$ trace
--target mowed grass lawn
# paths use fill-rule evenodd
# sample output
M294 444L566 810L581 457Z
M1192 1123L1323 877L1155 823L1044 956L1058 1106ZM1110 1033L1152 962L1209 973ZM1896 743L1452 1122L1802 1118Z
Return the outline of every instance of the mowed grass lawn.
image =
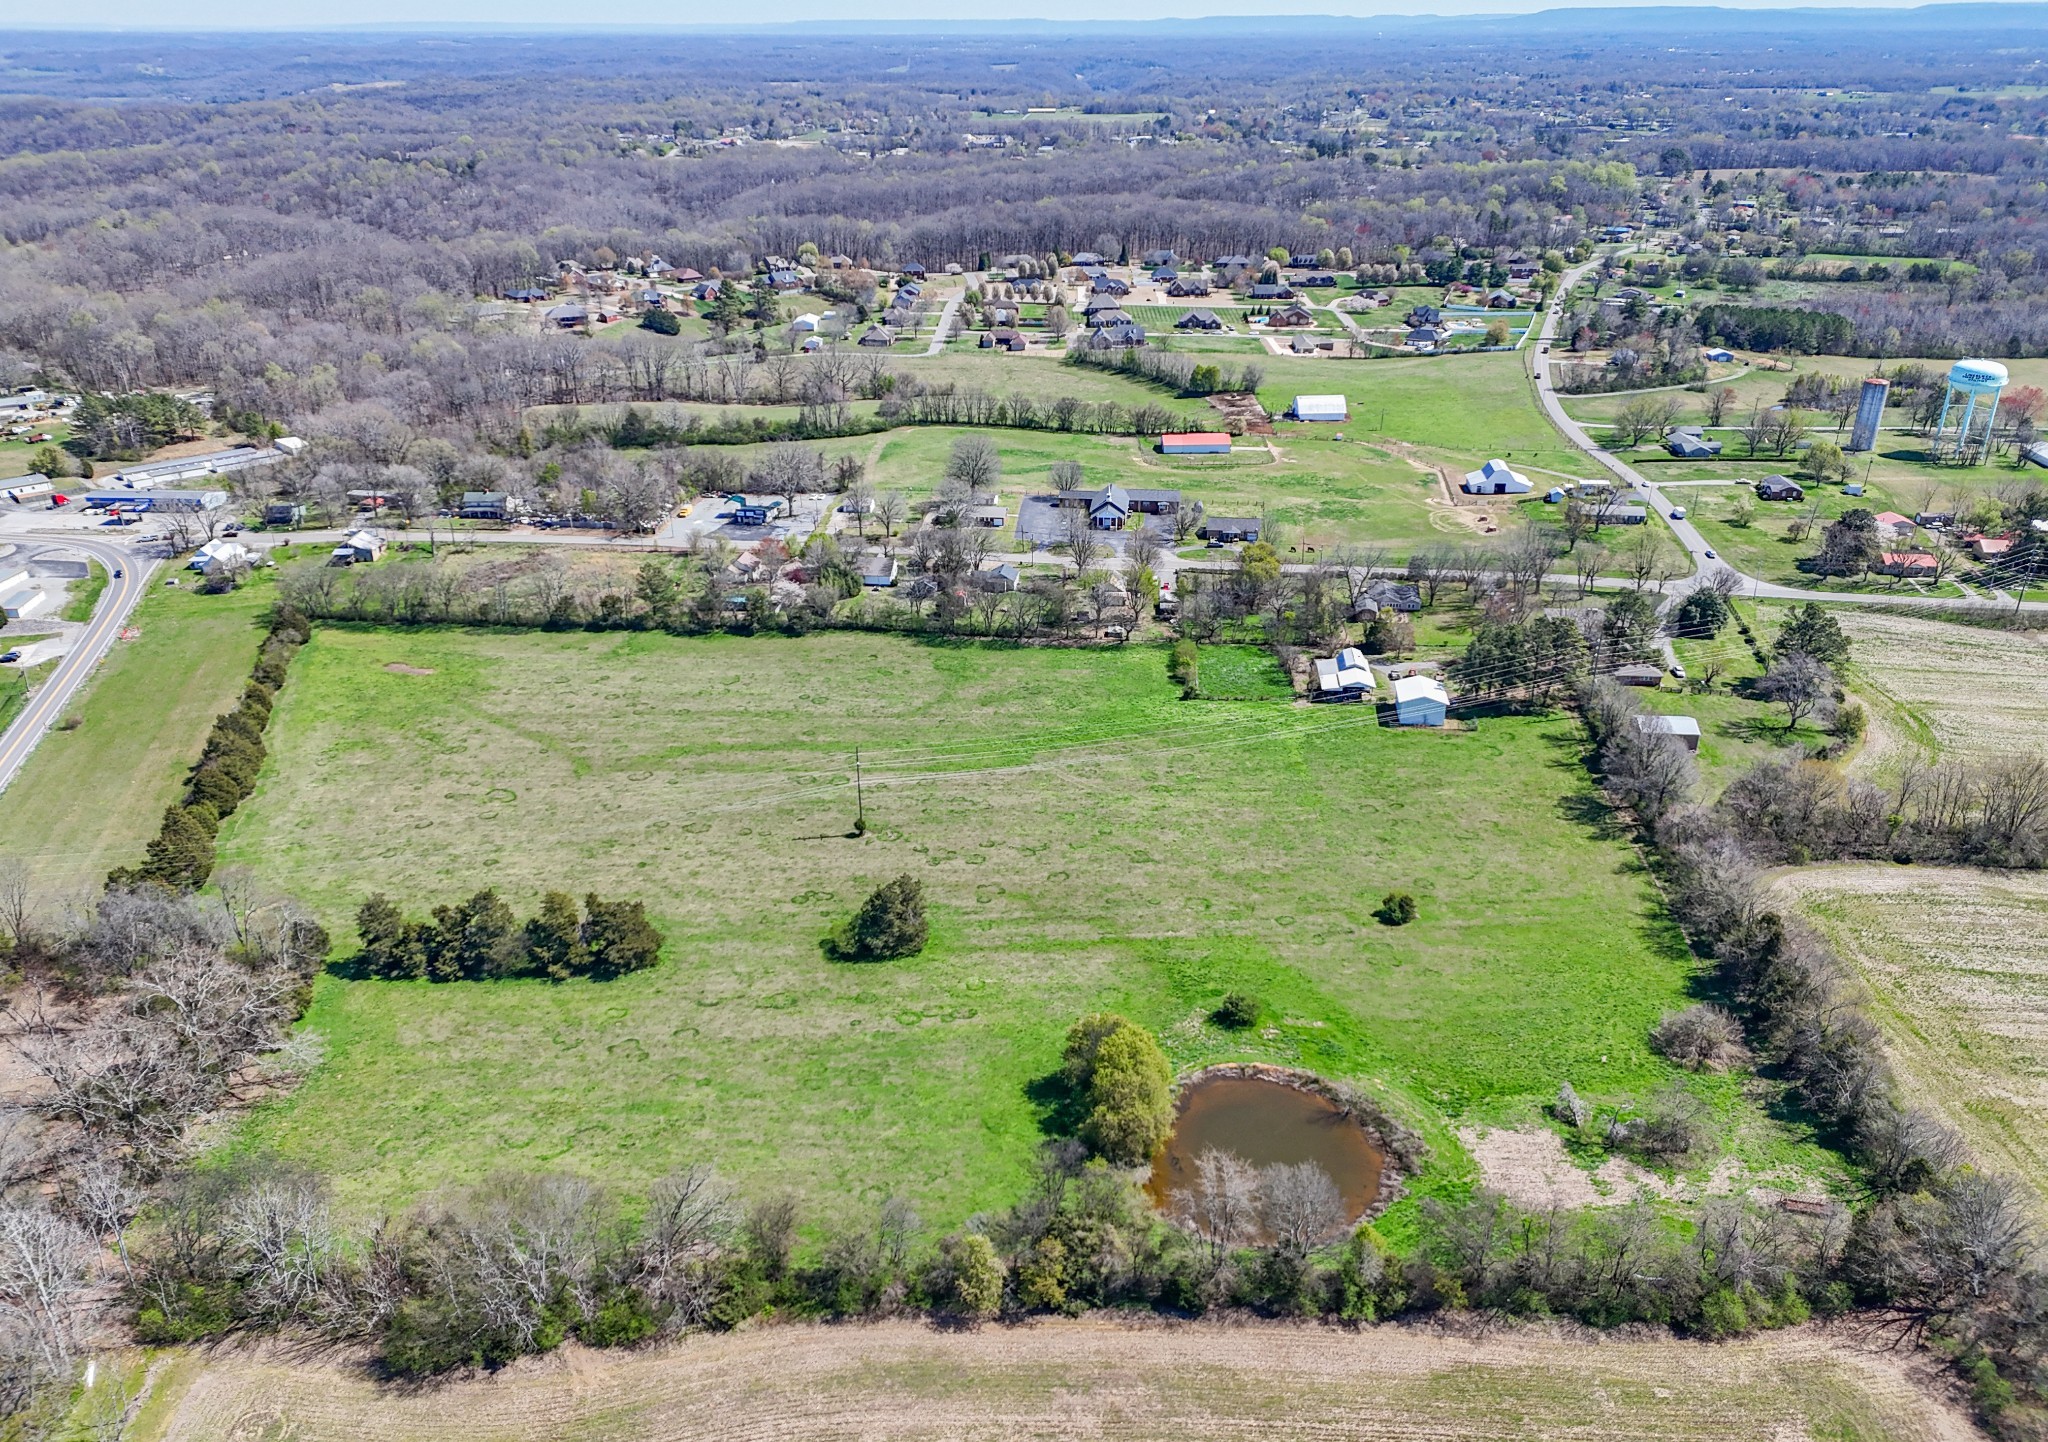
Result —
M1567 1079L1592 1096L1643 1095L1670 1075L1646 1049L1646 1028L1684 1000L1693 965L1622 841L1602 836L1568 719L1491 719L1475 734L1382 730L1370 709L1178 701L1159 650L1012 649L831 632L804 639L321 629L282 693L263 782L223 832L223 854L311 901L346 945L352 908L380 888L416 912L490 884L528 912L546 887L644 897L669 938L663 966L615 983L393 983L322 978L306 1023L330 1048L303 1088L254 1117L248 1138L333 1171L349 1205L380 1206L502 1166L574 1168L632 1189L680 1163L709 1161L755 1190L787 1185L828 1211L900 1190L945 1221L1015 1198L1043 1133L1042 1089L1069 1021L1089 1009L1119 1009L1159 1029L1177 1067L1241 1054L1297 1064L1376 1085L1440 1144L1430 1187L1463 1177L1446 1118L1525 1112ZM828 961L819 941L877 883L907 870L929 889L933 940L920 958L870 966ZM1267 1029L1228 1035L1204 1018L1234 988L1263 998ZM1371 918L1383 894L1399 888L1419 898L1420 920L1390 931ZM861 748L870 835L852 840L854 747Z
M233 705L254 665L273 588L260 574L255 582L234 593L209 597L186 587L154 586L130 619L135 638L119 641L69 710L81 723L74 729L54 728L45 735L17 780L0 794L0 856L24 861L43 900L93 891L112 867L137 861L159 823L163 809L179 798L183 780L216 716Z

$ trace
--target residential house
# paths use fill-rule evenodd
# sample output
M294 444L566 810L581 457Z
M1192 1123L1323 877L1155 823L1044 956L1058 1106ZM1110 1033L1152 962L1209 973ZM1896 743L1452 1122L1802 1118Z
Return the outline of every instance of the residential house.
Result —
M1636 728L1646 735L1664 735L1673 737L1689 752L1697 752L1701 738L1701 727L1697 719L1689 716L1671 715L1638 714L1633 719Z
M1292 287L1282 283L1256 283L1249 288L1248 297L1255 302L1292 300L1296 298L1296 293Z
M693 268L685 266L676 270L673 277L677 283L686 284L701 282L704 278L701 273Z
M1303 277L1298 281L1298 285L1304 288L1326 289L1333 288L1338 284L1335 276L1327 273L1319 273Z
M571 301L553 306L544 313L545 319L563 329L576 329L587 324L590 317L589 308L581 302Z
M877 324L872 326L861 335L857 343L860 347L875 348L885 348L894 344L896 339L895 331L889 326Z
M1924 551L1886 551L1881 553L1878 561L1871 569L1882 574L1911 578L1934 578L1939 568L1937 556Z
M989 592L1015 592L1021 583L1021 569L1014 563L1000 562L971 573L967 578L967 584L976 589Z
M505 291L503 297L507 301L522 303L538 302L547 298L547 291L539 288L517 288ZM4 408L5 402L0 399L0 408Z
M1211 286L1206 279L1199 277L1181 276L1170 283L1165 290L1168 297L1177 298L1204 297L1211 294Z
M689 293L693 299L702 302L711 302L716 300L722 291L722 281L703 281L693 286Z
M1442 682L1434 676L1416 674L1400 677L1392 683L1397 725L1405 726L1443 727L1447 721L1448 696Z
M1027 349L1026 338L1014 328L1000 326L983 334L979 342L980 348L991 349L999 349L1010 353L1022 352Z
M927 277L927 270L924 265L914 262L909 262L899 266L899 274L907 279L922 280Z
M249 548L231 539L219 538L207 542L196 550L188 568L205 574L217 569L233 570L246 567L251 563L253 555Z
M1334 657L1315 659L1317 699L1329 700L1348 699L1364 699L1376 689L1376 680L1364 654L1355 647L1342 648Z
M1406 324L1413 328L1441 326L1443 318L1439 308L1429 305L1417 305L1410 310L1404 318Z
M1190 330L1219 331L1223 328L1223 324L1213 311L1205 308L1198 308L1185 313L1174 323L1177 329Z
M1509 467L1505 461L1496 458L1488 460L1480 469L1466 473L1461 489L1470 495L1524 494L1534 489L1528 478Z
M1261 522L1256 518L1236 518L1217 516L1205 517L1197 535L1203 539L1228 543L1258 541L1261 533Z
M1450 332L1446 328L1435 326L1417 326L1408 331L1405 340L1407 345L1419 351L1428 351L1433 350L1449 338Z
M1519 303L1518 297L1505 289L1495 289L1486 296L1484 303L1487 309L1514 309Z
M1137 513L1159 515L1172 515L1178 512L1182 499L1181 493L1178 489L1130 487L1126 491L1132 510Z
M1725 363L1735 361L1735 356L1733 352L1724 348L1706 348L1703 354L1705 359L1710 362Z
M1007 525L1009 514L1007 508L1001 505L979 505L968 507L963 513L963 520L970 525L983 528L1000 529Z
M1719 455L1723 449L1721 441L1708 439L1700 435L1675 432L1664 441L1667 452L1675 458L1685 460L1707 460Z
M1147 250L1141 257L1141 263L1148 268L1170 267L1176 264L1178 258L1173 250L1169 248Z
M1954 513L1925 511L1917 513L1914 519L1917 526L1933 530L1946 529L1954 524Z
M1179 272L1171 266L1157 268L1151 272L1150 278L1155 284L1167 285L1179 279Z
M874 588L886 588L895 585L898 572L898 562L894 556L884 551L872 550L863 553L859 558L858 564L863 586Z
M349 532L330 554L330 565L348 565L369 563L379 559L386 549L386 540L382 533L372 529L360 528Z
M1774 474L1766 476L1757 483L1755 488L1757 496L1761 499L1771 501L1802 501L1804 496L1804 488L1783 475Z
M1364 595L1378 606L1406 614L1418 613L1424 606L1420 588L1416 584L1385 579L1374 579L1365 586Z
M1877 514L1874 519L1877 530L1882 537L1895 541L1910 538L1915 530L1914 521L1896 512L1886 511Z
M1090 289L1092 293L1116 296L1127 296L1132 288L1127 282L1112 276L1104 275L1093 278Z
M295 526L303 522L307 513L306 504L296 502L273 502L265 505L262 514L262 520L266 526Z
M1073 255L1070 262L1073 266L1085 268L1090 267L1101 267L1105 262L1105 258L1100 254L1090 251L1084 251Z
M1271 314L1267 320L1267 328L1283 328L1314 327L1317 323L1315 314L1307 305L1297 302L1282 307Z
M1089 349L1098 350L1123 349L1141 347L1146 343L1146 334L1142 326L1134 323L1125 323L1093 330L1089 336L1087 343Z
M1084 318L1085 327L1097 330L1134 324L1132 317L1122 309L1113 306L1109 308L1089 311Z
M1312 253L1295 253L1289 255L1287 263L1290 268L1303 269L1313 267L1317 262L1317 256Z
M1612 673L1612 678L1619 684L1638 687L1651 688L1661 687L1664 675L1660 666L1646 664L1622 666Z
M1978 534L1967 538L1973 556L1980 562L1992 561L2003 558L2012 550L2014 543L2012 535L1993 537Z
M1108 311L1121 312L1121 302L1115 297L1105 294L1091 294L1083 304L1083 314L1088 315Z

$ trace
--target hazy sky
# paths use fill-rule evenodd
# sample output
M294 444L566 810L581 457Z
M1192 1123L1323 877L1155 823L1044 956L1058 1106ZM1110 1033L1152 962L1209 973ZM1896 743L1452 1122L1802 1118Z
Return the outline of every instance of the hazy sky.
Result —
M368 24L524 25L554 27L591 21L600 28L742 23L767 18L746 6L695 6L656 0L617 0L585 10L566 9L556 0L265 0L77 0L59 7L32 7L25 1L0 5L0 30L17 25L39 28L236 29L319 29ZM1181 18L1210 15L1323 14L1362 16L1381 14L1501 14L1560 8L1561 4L1626 3L1630 0L1312 0L1210 0L1125 0L1109 14L1099 0L1035 0L1021 10L1035 21ZM955 0L876 0L853 8L828 0L786 0L771 11L774 21L833 22L836 29L858 26L860 18L961 20L964 13ZM1833 0L1863 8L1905 8L1918 0ZM1783 0L1718 0L1726 8L1783 8ZM1829 6L1832 0L1801 0L1801 9ZM972 16L979 21L1000 13L992 9Z

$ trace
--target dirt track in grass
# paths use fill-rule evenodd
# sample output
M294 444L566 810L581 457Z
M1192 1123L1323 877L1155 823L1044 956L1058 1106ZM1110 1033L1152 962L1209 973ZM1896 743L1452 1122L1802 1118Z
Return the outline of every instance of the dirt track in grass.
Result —
M223 1438L363 1442L680 1441L684 1439L1010 1439L1014 1438L1223 1439L1611 1439L1615 1442L1789 1442L1810 1438L1956 1442L1981 1436L1912 1354L1889 1351L1850 1328L1806 1329L1713 1346L1662 1337L1585 1340L1534 1327L1463 1337L1428 1329L1199 1324L1138 1327L1087 1320L949 1333L913 1323L759 1329L640 1354L569 1351L497 1375L416 1392L384 1389L349 1368L270 1352L191 1354L164 1375L136 1433L141 1442L216 1442Z

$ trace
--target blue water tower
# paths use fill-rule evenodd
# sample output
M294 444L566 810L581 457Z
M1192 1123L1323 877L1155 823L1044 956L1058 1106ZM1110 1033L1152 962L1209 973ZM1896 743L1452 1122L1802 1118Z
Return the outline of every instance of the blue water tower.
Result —
M2010 380L2007 367L1993 360L1966 359L1957 361L1949 371L1946 396L1932 444L1933 458L1960 464L1980 464L1989 458L2000 397Z

